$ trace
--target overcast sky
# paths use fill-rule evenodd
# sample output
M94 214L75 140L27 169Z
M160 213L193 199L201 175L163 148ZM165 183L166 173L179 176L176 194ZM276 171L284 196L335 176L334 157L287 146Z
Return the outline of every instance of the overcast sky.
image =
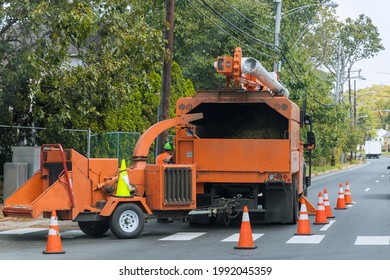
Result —
M348 17L355 19L361 14L364 14L372 19L374 25L377 26L385 50L378 53L374 58L361 61L356 63L354 67L354 70L362 69L361 75L367 80L357 80L357 88L363 88L368 87L374 84L383 85L390 85L390 0L333 0L340 5L336 9L339 20L343 20Z

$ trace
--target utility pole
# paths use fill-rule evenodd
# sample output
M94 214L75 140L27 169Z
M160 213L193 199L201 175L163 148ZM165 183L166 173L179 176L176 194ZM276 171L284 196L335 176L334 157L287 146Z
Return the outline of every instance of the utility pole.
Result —
M160 101L160 106L158 112L158 120L161 121L169 118L170 99L171 87L172 64L173 56L173 43L174 21L174 0L165 0L166 8L166 26L164 36L165 42L166 40L165 46L163 62L162 77L162 91ZM168 139L168 131L165 131L159 135L156 143L158 154L163 152L163 147L165 143Z
M354 94L353 109L353 113L354 125L358 124L357 123L357 99L356 92L357 94L356 83L356 79L360 79L365 80L365 79L361 74L361 69L354 71L351 72L358 72L358 75L353 77L349 77L349 79L354 79Z
M279 54L280 53L279 48L280 35L281 15L281 10L282 0L274 0L274 2L276 6L275 27L274 40L274 49L277 54ZM276 73L280 71L280 63L281 62L278 61L274 62L274 67L273 71Z
M341 41L339 37L338 44L338 49L337 54L338 60L337 58L336 80L335 95L335 103L337 104L339 103L340 85L340 67L341 45Z
M356 127L357 123L357 110L356 93L356 79L354 79L354 95L353 114L354 114L353 117L354 124ZM359 77L360 75L360 70L359 72Z

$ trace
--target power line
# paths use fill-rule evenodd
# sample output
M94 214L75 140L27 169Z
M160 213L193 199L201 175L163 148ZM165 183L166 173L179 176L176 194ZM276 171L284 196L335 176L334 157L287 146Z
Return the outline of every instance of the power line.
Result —
M240 40L239 39L228 32L216 23L209 18L211 17L209 17L200 10L189 0L187 0L191 7L195 10L206 19L223 32L235 40L241 45L245 46L246 48L250 49L255 52L265 56L267 57L274 58L274 56L267 54L256 49L248 45Z
M274 34L274 31L271 30L265 27L261 26L254 22L249 18L244 15L235 8L229 4L229 3L224 0L220 0L231 9L242 17L246 20L253 24L261 29L262 29L273 34Z
M374 71L366 69L361 69L368 72L378 73L379 74L390 75L390 73L382 72L378 71Z
M205 1L203 0L197 0L200 1L208 8L219 18L223 21L229 26L239 32L246 36L255 42L263 44L266 47L271 49L274 50L274 45L266 42L255 37L249 34L238 27L232 23L222 15Z
M286 55L282 52L281 51L281 56L282 54L284 60L287 64L290 69L290 71L298 82L301 83L303 83L301 81L295 72L289 60ZM332 103L330 104L324 103L318 100L309 93L306 88L303 88L303 89L307 95L309 97L312 99L317 103L325 107L332 107L336 105L336 103ZM301 72L304 72L300 66L296 61L290 51L289 48L288 44L283 39L282 43L286 45L287 52L289 53L293 61L297 66ZM310 83L308 83L311 87L319 93L322 94L318 89L318 88L314 86Z

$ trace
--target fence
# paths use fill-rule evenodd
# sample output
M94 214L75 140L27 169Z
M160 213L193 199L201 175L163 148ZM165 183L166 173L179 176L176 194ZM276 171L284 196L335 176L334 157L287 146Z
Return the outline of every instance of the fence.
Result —
M118 164L123 159L125 159L128 166L130 164L134 147L140 136L140 133L136 132L107 132L109 133L91 135L91 149L91 158L118 158ZM150 159L154 158L154 154L150 152Z
M126 160L128 165L130 164L133 151L136 143L140 136L139 132L111 132L100 134L92 134L90 129L64 129L60 131L55 131L40 127L18 126L0 125L0 175L4 174L4 163L12 161L12 146L39 146L45 143L49 143L47 139L52 139L50 143L59 143L65 148L72 148L87 157L100 158L119 158L118 165L122 158ZM154 159L153 146L148 158L152 162Z

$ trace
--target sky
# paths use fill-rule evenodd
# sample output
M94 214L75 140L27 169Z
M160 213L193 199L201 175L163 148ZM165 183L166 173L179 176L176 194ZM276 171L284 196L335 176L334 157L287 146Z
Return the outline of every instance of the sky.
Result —
M355 19L361 14L364 14L370 18L375 26L377 26L380 36L383 47L384 46L385 50L381 51L373 58L364 60L357 62L353 68L353 70L357 70L361 69L361 75L367 80L357 80L356 82L357 90L375 85L390 85L390 0L332 0L340 5L336 8L336 12L340 20L344 20L348 17Z

